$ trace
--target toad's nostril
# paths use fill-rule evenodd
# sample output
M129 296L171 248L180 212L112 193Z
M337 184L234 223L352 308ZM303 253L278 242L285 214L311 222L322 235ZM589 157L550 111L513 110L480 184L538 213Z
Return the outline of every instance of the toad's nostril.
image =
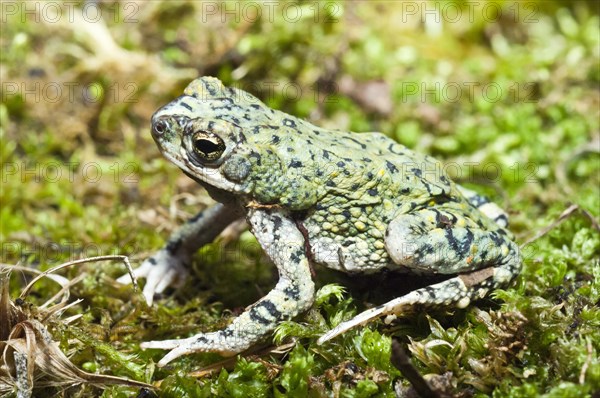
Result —
M164 134L167 130L169 126L167 121L163 120L160 120L153 124L153 130L155 134L160 135Z

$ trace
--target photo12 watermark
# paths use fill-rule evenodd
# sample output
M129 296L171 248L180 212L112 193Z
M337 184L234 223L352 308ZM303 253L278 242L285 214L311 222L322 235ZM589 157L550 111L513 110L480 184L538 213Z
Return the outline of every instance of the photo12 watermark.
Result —
M497 22L501 20L525 23L538 23L537 14L539 10L539 6L536 2L528 1L516 1L500 3L488 1L423 1L402 1L398 2L401 10L400 22L407 23L412 20L417 19L424 23L430 22L437 23L451 23L466 22L473 23L478 20L482 20L486 22Z
M490 103L495 103L505 100L509 100L513 102L530 103L534 103L538 101L537 92L538 85L534 82L513 82L502 84L495 82L470 82L466 81L456 82L430 82L402 81L399 87L400 91L399 100L402 103L414 102L429 103L448 103L465 102L472 103L476 101L482 101Z
M12 21L23 23L29 21L37 23L73 23L80 20L90 23L97 23L101 21L119 23L139 23L138 17L140 10L140 3L136 1L112 2L100 2L90 1L86 2L72 1L16 1L4 0L0 2L0 20L3 24Z
M329 23L337 23L342 14L342 3L330 1L311 1L300 4L284 1L203 1L199 3L201 12L201 22L206 23L212 20L217 20L222 23L231 22L239 23L243 21L247 23L254 23L260 20L272 23L279 19L281 19L288 23L294 23L304 20L309 20L316 23L322 22Z
M22 81L18 82L4 81L1 84L1 89L2 102L12 101L16 100L25 103L73 103L77 102L92 103L100 103L106 100L112 101L116 103L134 103L138 102L137 94L139 88L137 83L133 82L115 82L108 86L93 82L94 83L71 82L67 81L61 82Z
M110 163L88 162L61 162L57 161L41 162L18 161L14 162L2 162L1 173L1 178L2 184L6 184L12 180L16 179L22 183L34 182L35 183L56 183L64 181L70 183L81 182L89 184L97 183L104 179L108 179L117 184L137 184L139 181L139 175L140 167L138 163L132 162L114 162Z

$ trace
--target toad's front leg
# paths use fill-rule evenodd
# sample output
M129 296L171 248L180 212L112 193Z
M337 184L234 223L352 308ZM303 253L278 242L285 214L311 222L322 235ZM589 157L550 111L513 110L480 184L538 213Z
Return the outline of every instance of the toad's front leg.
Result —
M141 348L171 349L171 351L158 362L158 366L163 366L180 356L196 352L215 352L225 355L234 355L249 348L273 331L279 322L293 317L309 308L314 300L314 284L311 278L309 263L305 250L304 237L286 212L275 209L250 209L248 219L254 234L263 248L276 265L279 272L279 280L275 288L263 298L247 308L242 314L235 318L227 328L215 332L199 334L186 339L167 340L142 343Z

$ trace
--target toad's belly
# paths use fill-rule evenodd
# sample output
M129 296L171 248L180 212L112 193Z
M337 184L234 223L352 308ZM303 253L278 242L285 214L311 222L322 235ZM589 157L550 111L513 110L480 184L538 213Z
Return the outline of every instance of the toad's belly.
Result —
M385 268L396 269L405 267L399 266L392 261L382 245L367 241L358 237L346 237L342 239L336 239L337 237L309 236L311 257L313 261L328 268L346 272L362 272L367 273L380 271Z

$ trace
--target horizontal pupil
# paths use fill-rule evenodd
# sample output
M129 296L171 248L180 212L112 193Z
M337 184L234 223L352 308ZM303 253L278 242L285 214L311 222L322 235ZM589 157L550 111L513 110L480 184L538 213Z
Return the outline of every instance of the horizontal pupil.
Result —
M219 145L215 143L212 141L204 139L199 139L194 142L194 145L196 149L206 154L220 150L219 149Z

